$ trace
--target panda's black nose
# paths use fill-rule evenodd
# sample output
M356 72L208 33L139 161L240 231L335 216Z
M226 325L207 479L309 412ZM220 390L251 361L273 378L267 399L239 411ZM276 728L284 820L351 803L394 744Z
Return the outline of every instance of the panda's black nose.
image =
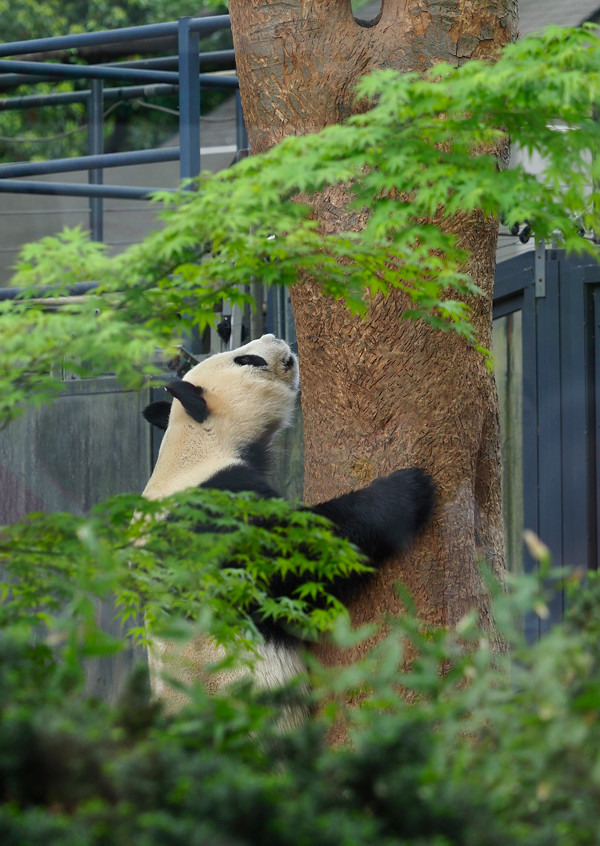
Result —
M286 358L283 362L283 365L285 370L289 370L294 364L294 358L291 354L290 356Z

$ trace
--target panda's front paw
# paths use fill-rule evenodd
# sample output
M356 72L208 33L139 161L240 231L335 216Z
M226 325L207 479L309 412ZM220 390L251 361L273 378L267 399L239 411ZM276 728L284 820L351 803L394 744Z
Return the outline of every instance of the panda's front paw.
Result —
M424 469L415 467L404 470L399 472L404 475L405 482L409 487L411 491L415 525L415 533L424 527L431 517L434 507L437 487L433 479Z
M396 542L399 547L405 546L423 528L430 518L435 504L436 486L431 476L422 468L413 467L396 471L389 475L375 480L370 487L373 493L379 501L380 506L384 506L382 510L388 517L390 530L401 539Z
M336 526L339 534L356 544L375 565L407 550L432 513L435 499L435 484L427 472L419 468L407 468L376 479L368 486L312 507L313 511L330 519Z

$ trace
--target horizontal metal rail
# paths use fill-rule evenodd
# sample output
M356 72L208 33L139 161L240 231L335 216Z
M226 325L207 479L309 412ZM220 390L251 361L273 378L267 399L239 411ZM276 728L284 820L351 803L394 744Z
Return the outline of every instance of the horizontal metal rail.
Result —
M64 50L94 45L124 42L135 39L136 41L164 36L178 36L178 21L115 29L105 31L59 36L7 43L0 45L0 57L5 57L34 52L41 52L57 50ZM192 30L199 32L203 37L221 29L230 28L230 19L229 15L194 18L190 25Z
M136 187L87 184L64 183L25 181L2 179L0 183L0 193L69 196L91 198L99 197L113 199L138 200L146 200L158 191L170 191L174 193L176 189L169 189L153 187Z
M177 69L179 64L179 56L173 55L162 57L131 60L120 62L103 63L104 66L111 67L128 67L146 69ZM232 49L226 49L215 51L208 51L199 54L200 69L209 65L213 71L218 70L235 70L235 51Z
M0 90L9 90L24 84L33 84L43 82L55 82L57 78L80 78L80 77L113 79L130 78L132 74L103 74L105 68L111 69L110 65L102 65L88 66L96 69L94 73L64 74L57 72L44 73L44 69L53 69L58 67L75 68L88 68L84 66L59 65L50 63L46 64L38 62L28 63L39 68L37 73L33 67L28 73L12 73L0 74ZM200 74L199 78L204 87L213 88L235 88L237 84L237 76L226 76L218 72ZM150 81L154 79L159 82L157 75L161 73L167 75L166 71L152 71L148 70L136 72L149 74L146 79ZM172 84L176 84L179 77L178 72L172 72ZM0 60L0 72L4 64L5 60ZM143 78L136 76L138 80Z
M42 74L46 76L67 79L76 79L87 78L91 79L118 80L127 79L133 81L161 82L174 84L178 82L179 73L171 71L154 71L131 68L118 68L99 65L95 66L73 65L55 63L27 62L2 59L0 63L0 73L6 73L11 72L36 76Z
M81 197L89 199L91 237L102 240L102 199L146 200L159 191L174 192L178 190L158 187L103 185L102 172L105 168L151 164L180 160L179 179L187 179L200 173L200 153L232 152L232 146L200 149L199 88L239 90L238 77L220 72L200 73L201 68L218 67L224 70L235 70L234 50L214 51L199 56L199 38L230 26L229 15L200 18L185 18L167 23L0 44L0 91L20 84L59 79L89 79L89 90L25 95L0 100L0 111L59 105L80 102L86 104L88 113L88 155L37 162L17 162L0 166L0 193ZM102 150L103 102L165 95L178 95L180 146L106 154ZM75 65L44 61L21 61L2 57L47 52L63 55L68 50L102 45L135 43L137 52L144 53L143 44L157 38L177 41L178 56L157 57L94 65ZM30 177L87 170L88 183L36 181ZM247 144L238 93L236 104L237 136L236 149ZM124 80L143 84L103 86L103 82Z
M0 99L0 112L5 111L31 108L48 107L56 105L68 105L72 103L88 103L92 94L89 90L74 92L63 92L54 94L38 94ZM113 87L104 89L104 100L122 100L155 97L178 94L179 85L168 85L160 83L155 85L144 85L120 87Z
M97 283L76 283L67 288L66 291L61 291L59 296L81 296L89 292L97 287ZM30 294L31 289L20 287L10 287L8 288L0 288L0 301L13 300L18 298L23 295L26 290L28 293L27 300L31 299ZM52 299L53 295L57 295L57 289L51 285L33 289L35 298L47 298Z
M147 70L178 70L179 59L177 55L163 57L138 59L119 62L103 62L95 65L99 67L128 68ZM226 49L217 51L210 51L200 54L200 69L206 73L218 71L235 70L235 55L233 49ZM0 77L0 90L7 90L18 85L31 83L30 74L20 74L6 73ZM45 67L46 62L36 59L32 64ZM42 79L36 79L36 82L43 81L53 81L54 77L47 76Z
M34 162L23 162L12 164L0 165L0 179L32 176L68 172L98 168L106 168L174 161L179 160L180 154L180 147L173 147L155 148L147 150L72 157Z
M9 79L10 87L19 85L24 82L31 83L31 76L36 77L35 82L48 81L55 79L89 79L145 81L149 83L157 83L178 84L180 74L176 71L150 70L142 70L135 68L100 65L89 66L34 62L24 62L0 59L0 74L5 73L5 79ZM207 87L237 88L238 82L237 77L211 74L199 74L200 83Z

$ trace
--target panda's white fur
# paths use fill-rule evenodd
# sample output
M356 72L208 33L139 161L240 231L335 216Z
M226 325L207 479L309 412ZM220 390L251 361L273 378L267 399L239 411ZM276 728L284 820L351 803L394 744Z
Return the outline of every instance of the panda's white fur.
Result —
M212 356L191 369L182 380L169 383L166 387L174 397L171 407L165 402L152 403L143 413L150 422L165 430L156 465L143 494L154 501L198 485L234 491L251 490L266 498L277 495L265 478L264 452L277 432L291 423L298 389L298 362L287 344L270 334L232 351ZM375 566L406 548L430 517L433 506L435 487L430 477L420 468L407 468L374 480L369 486L316 505L310 509L330 519L340 534L359 546ZM150 671L154 695L163 699L171 710L186 702L185 693L165 681L165 675L174 677L186 687L201 679L212 692L249 672L243 669L206 674L206 666L223 659L225 653L210 638L202 637L182 647L169 641L154 640L150 649ZM259 647L252 677L253 685L259 689L279 687L305 670L300 644L275 625L264 627L265 641ZM360 580L348 578L329 588L345 600L349 589L360 588ZM283 716L288 725L302 716L297 710Z
M210 416L200 425L189 417L180 401L174 398L156 465L142 495L149 499L158 499L201 484L222 468L241 463L240 451L249 444L270 441L277 432L290 424L293 416L299 383L298 364L288 345L270 333L233 351L214 355L189 370L182 380L202 388ZM267 367L239 366L234 359L251 355L259 356L267 362Z
M246 446L257 442L267 445L279 430L291 425L299 384L298 364L288 345L270 333L234 351L214 355L189 370L182 380L202 388L210 415L202 425L190 418L180 401L174 397L169 416L169 423L162 440L156 466L142 494L146 498L156 500L199 485L224 468L244 464L241 454ZM170 675L186 689L201 679L211 693L249 674L246 668L207 672L206 667L226 658L224 649L207 637L200 637L184 645L154 638L149 648L149 664L153 695L163 701L170 711L185 704L186 697L180 688L169 685L166 679ZM306 669L299 650L267 642L258 646L252 683L258 689L279 687L302 673ZM259 356L266 361L266 367L240 366L234 362L242 356Z

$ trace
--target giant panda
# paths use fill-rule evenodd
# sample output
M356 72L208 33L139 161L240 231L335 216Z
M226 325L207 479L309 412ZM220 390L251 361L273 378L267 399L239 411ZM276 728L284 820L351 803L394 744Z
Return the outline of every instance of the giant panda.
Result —
M196 486L237 492L252 491L265 499L278 496L267 480L268 452L275 435L292 422L299 385L298 361L288 344L269 333L237 349L211 356L189 370L182 379L165 385L174 400L153 402L142 411L147 420L164 431L157 462L142 495L154 501ZM310 507L312 511L331 520L338 534L357 544L374 566L408 547L429 518L433 507L435 487L430 477L420 468L409 468L375 480L371 485ZM206 666L224 657L224 651L209 638L199 638L180 649L174 643L153 639L149 649L150 671L153 694L164 701L170 710L178 709L185 700L184 688L201 679L213 692L249 671L243 670L206 674ZM301 644L271 620L268 625L258 618L254 622L263 636L251 681L259 689L279 687L304 671ZM351 578L342 580L344 601L359 587ZM182 685L168 686L164 676L175 677Z

